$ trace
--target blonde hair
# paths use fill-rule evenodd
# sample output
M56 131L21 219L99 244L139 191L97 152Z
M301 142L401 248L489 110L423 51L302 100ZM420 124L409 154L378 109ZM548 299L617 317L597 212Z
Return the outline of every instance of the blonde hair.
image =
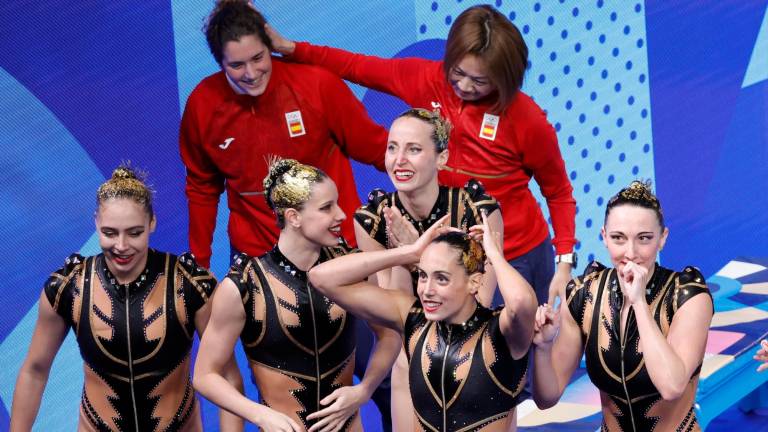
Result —
M282 229L285 224L284 215L286 209L291 208L300 210L311 197L312 186L329 177L323 171L315 167L303 164L293 159L284 159L273 157L269 162L269 170L267 176L263 179L264 193L268 205L276 214L278 227Z
M129 199L144 207L151 219L154 215L152 201L152 195L153 191L147 185L144 179L146 175L131 168L126 162L117 167L113 172L111 178L101 184L97 191L97 205L100 206L107 201L114 199Z
M418 119L432 126L433 130L431 134L431 138L435 146L437 154L447 149L452 124L445 118L441 115L439 107L432 111L422 108L410 108L399 115L397 118L409 117Z

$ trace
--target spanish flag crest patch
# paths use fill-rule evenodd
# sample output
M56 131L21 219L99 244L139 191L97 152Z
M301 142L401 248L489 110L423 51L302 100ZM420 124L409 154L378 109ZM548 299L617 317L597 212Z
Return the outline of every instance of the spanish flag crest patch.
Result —
M485 139L493 141L495 139L499 125L499 116L487 113L484 114L482 125L480 129L479 137Z
M291 138L304 135L306 134L306 131L303 122L301 111L298 110L286 113L285 112L285 116L289 134Z

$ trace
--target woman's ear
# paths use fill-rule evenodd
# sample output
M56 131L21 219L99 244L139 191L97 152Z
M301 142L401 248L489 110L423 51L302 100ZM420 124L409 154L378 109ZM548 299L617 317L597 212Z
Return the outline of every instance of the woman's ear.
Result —
M299 228L301 225L301 216L298 210L291 208L287 208L284 212L284 217L286 226L290 226L294 228Z
M658 250L661 251L665 245L667 238L668 238L669 230L666 226L662 231L662 232L659 245Z
M155 231L157 223L157 220L155 215L153 215L151 219L149 229L150 233L152 233Z
M476 295L479 291L483 284L483 273L479 272L475 272L469 276L468 286L469 290L472 295Z
M438 168L444 167L447 163L449 158L449 150L447 149L439 153L437 158L437 162Z

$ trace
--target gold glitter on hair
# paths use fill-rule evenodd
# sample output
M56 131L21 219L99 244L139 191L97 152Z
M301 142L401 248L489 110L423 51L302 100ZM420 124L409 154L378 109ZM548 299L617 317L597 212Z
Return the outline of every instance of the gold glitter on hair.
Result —
M133 169L126 163L119 166L113 171L111 178L104 182L97 190L97 204L100 205L109 200L114 199L129 199L143 206L152 216L152 191L145 183L143 179L146 175Z
M321 170L309 165L305 165L293 159L281 159L273 156L270 160L269 172L263 181L266 199L269 205L280 217L287 208L299 208L310 199L312 186L327 177Z
M450 134L452 127L451 123L440 114L440 110L439 107L432 111L422 108L412 108L402 113L399 117L412 117L420 119L430 124L434 130L431 137L437 148L438 152L441 152L447 148Z
M471 238L468 234L465 238L466 238L468 245L466 250L462 251L462 262L469 275L478 272L484 272L485 253L480 243Z
M625 201L634 202L640 202L647 205L648 207L661 211L659 200L651 191L651 184L649 180L643 182L635 180L627 187L620 191L609 200L608 205L609 207L616 203L620 199Z

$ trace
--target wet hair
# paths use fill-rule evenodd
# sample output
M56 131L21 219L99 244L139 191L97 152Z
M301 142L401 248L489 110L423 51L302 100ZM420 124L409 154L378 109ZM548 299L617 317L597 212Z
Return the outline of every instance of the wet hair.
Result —
M457 17L449 31L443 65L446 78L450 80L450 73L465 56L471 54L481 59L485 64L489 81L495 86L498 96L492 110L496 115L505 109L522 85L528 59L528 48L520 32L512 22L490 5L480 5L468 8Z
M662 230L665 228L663 214L660 203L658 199L651 190L651 184L650 180L645 181L635 180L630 183L630 185L622 189L608 201L605 213L605 221L613 208L623 205L631 205L649 209L653 211L656 215Z
M269 171L263 181L264 193L268 206L273 210L277 218L277 224L280 229L284 229L285 223L284 215L286 209L291 208L301 210L304 205L311 198L312 186L325 180L328 176L321 170L315 167L303 164L293 159L287 159L273 158L269 163Z
M261 13L256 10L249 0L218 0L214 8L205 21L203 29L210 50L217 63L221 64L223 59L223 49L227 42L238 41L243 37L249 35L256 36L272 52L271 40L265 31L266 20Z
M142 206L150 217L151 220L154 216L152 204L152 195L153 191L147 185L145 181L146 175L133 169L127 164L122 164L113 171L111 178L100 185L97 191L97 206L100 206L106 202L113 199L129 199Z
M483 273L484 271L485 253L481 244L473 239L466 233L454 231L450 231L439 235L430 243L444 243L457 251L459 256L458 263L463 266L469 276L470 275L478 272Z
M435 146L436 152L438 154L447 149L448 145L449 137L452 126L450 122L441 115L439 109L432 111L422 108L411 108L400 114L397 119L406 117L418 119L432 126L431 138Z

